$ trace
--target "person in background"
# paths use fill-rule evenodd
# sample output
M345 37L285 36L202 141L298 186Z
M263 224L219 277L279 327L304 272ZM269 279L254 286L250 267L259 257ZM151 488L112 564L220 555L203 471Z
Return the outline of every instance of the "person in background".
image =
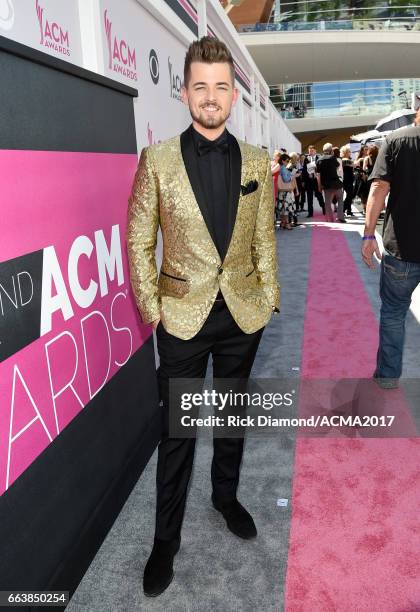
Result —
M337 169L337 173L341 181L343 182L343 171L342 162L340 156L340 151L339 147L334 146L332 150L340 165ZM337 198L338 197L334 196L333 201L334 207L334 211L337 212Z
M359 194L362 202L364 215L366 212L366 207L370 189L371 182L370 179L370 175L373 169L378 154L379 148L375 145L371 145L368 147L368 151L363 160L363 180Z
M344 207L344 213L348 216L354 216L352 209L353 193L354 177L354 173L353 162L351 156L351 151L350 146L346 145L341 147L340 152L342 164L343 172L343 187L345 192Z
M316 177L316 164L320 156L317 153L316 149L313 145L309 145L307 154L304 159L302 171L302 180L306 191L308 204L308 216L309 218L313 216L313 196L315 195L324 214L325 214L325 207L323 195L318 188L318 183Z
M287 167L290 161L290 157L287 153L283 153L280 157L280 171L278 179L278 197L276 211L277 211L276 228L291 229L297 225L297 216L295 206L295 199L294 194L297 190L296 181L292 173Z
M295 198L295 207L296 213L303 209L303 206L301 198L302 192L302 177L301 179L302 171L302 166L300 162L300 157L298 153L292 152L290 154L290 159L289 163L287 167L291 172L296 181L297 190L294 192Z
M300 211L305 211L306 195L306 190L303 178L303 170L305 155L301 154L299 158L299 163L301 171L299 190L300 190Z
M354 177L353 192L355 196L359 197L359 191L361 180L361 174L363 171L363 161L368 149L366 145L363 145L357 152L353 162Z
M346 223L343 211L343 184L338 175L337 170L340 164L338 160L333 153L331 143L326 143L323 147L323 156L320 157L316 165L316 174L319 190L324 189L325 213L327 221L333 222L332 203L333 197L336 196L338 204L338 216L337 220L342 223Z
M368 181L376 161L378 154L379 150L378 146L373 144L368 147L368 153L365 157L363 163L363 169L367 176Z
M367 179L366 174L363 169L364 160L368 153L368 145L363 145L360 149L356 156L354 163L355 182L354 185L354 194L360 198L363 208L363 215L365 213L367 198L366 187Z
M367 145L363 145L359 150L356 155L355 161L354 162L354 166L355 168L363 166L363 162L364 158L368 153L368 147Z
M413 292L420 283L420 109L416 115L415 125L399 129L388 135L378 154L371 174L372 184L368 200L364 233L361 251L363 260L370 268L374 269L373 257L374 253L381 261L380 295L382 304L380 313L379 344L376 367L373 377L380 387L387 389L395 389L402 374L402 362L405 334L405 322ZM389 198L383 228L383 239L384 251L381 257L375 234L376 224L389 193Z
M340 151L339 147L335 146L331 149L336 158L339 163L339 165L337 168L337 173L340 179L343 181L343 168L342 161L340 155Z
M278 177L280 170L280 165L279 161L281 153L282 152L278 150L274 150L273 157L271 161L271 173L273 178L274 188L274 206L277 201L278 187Z

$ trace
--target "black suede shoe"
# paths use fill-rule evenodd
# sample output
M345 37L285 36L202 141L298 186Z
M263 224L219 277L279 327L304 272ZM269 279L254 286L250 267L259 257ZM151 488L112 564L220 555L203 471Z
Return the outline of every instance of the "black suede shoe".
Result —
M221 512L226 521L228 529L236 535L244 539L251 539L257 537L257 532L255 524L251 516L245 508L241 505L237 499L231 502L220 504L215 498L214 494L212 494L212 503L215 509Z
M153 597L160 595L170 584L174 576L173 567L173 560L175 555L178 551L180 546L180 540L161 540L155 537L153 548L144 570L143 583L143 589L146 596Z

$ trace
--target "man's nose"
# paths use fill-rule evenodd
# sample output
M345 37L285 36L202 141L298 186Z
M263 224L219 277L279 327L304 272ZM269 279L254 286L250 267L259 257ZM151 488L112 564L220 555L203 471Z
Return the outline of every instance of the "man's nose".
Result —
M217 94L216 90L212 90L210 88L207 92L207 94L206 98L208 103L217 103Z

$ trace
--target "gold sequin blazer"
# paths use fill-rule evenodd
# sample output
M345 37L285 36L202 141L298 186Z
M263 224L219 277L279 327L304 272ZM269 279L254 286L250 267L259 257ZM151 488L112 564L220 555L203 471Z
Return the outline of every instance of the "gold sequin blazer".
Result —
M266 325L274 310L278 310L280 300L277 276L277 263L273 216L273 184L269 157L265 151L236 139L229 132L231 178L229 195L231 204L231 235L226 254L222 262L212 237L210 219L196 173L190 171L196 158L190 128L181 135L142 150L129 201L126 237L132 287L143 322L148 323L160 318L167 332L186 341L196 335L205 322L220 289L227 305L238 326L246 333L252 333ZM163 257L161 269L158 274L155 255L159 225L163 240Z

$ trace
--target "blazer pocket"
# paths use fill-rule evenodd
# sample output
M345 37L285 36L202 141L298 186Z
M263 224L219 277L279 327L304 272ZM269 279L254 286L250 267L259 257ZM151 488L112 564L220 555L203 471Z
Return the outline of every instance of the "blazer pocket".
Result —
M171 278L175 280L186 282L187 282L186 279L179 277L174 276L167 273L162 270L161 269L160 273L165 276Z
M242 277L242 285L244 289L244 290L253 289L258 285L258 280L255 268L254 268L244 275Z
M252 181L248 181L245 185L240 185L241 195L244 196L249 195L254 192L257 191L259 185L257 180L250 180Z
M161 269L160 274L158 281L158 291L160 296L166 296L170 297L181 298L186 295L189 291L189 281L186 279L174 276L167 273L162 270Z

